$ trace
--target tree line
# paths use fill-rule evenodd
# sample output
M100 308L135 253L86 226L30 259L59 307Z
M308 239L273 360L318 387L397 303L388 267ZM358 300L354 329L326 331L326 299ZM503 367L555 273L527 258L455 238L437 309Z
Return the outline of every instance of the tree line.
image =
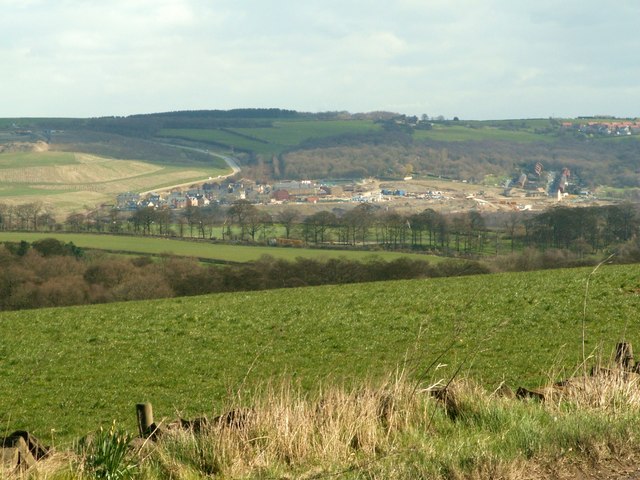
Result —
M574 180L590 188L600 185L608 185L620 188L627 187L640 187L640 178L637 174L637 159L640 152L640 142L635 141L592 140L578 140L571 138L557 138L553 141L525 142L490 140L473 140L453 142L420 139L406 133L383 131L363 134L347 134L333 137L308 140L277 156L272 163L273 176L280 178L359 178L371 176L379 178L402 177L407 164L411 164L416 172L478 183L482 183L487 175L502 176L523 170L532 171L537 162L541 163L546 171L560 171L565 167L570 168Z
M163 298L225 292L391 280L487 273L489 269L476 262L448 261L432 264L426 261L401 258L387 262L376 258L363 262L340 258L321 260L299 258L294 261L277 260L267 256L248 264L220 266L204 265L195 259L163 255L158 258L147 256L131 259L95 252L87 253L71 243L65 243L52 238L32 242L8 243L0 245L0 310L10 310Z
M429 208L417 213L406 214L364 203L350 209L321 210L304 216L295 208L285 208L274 215L245 200L237 200L227 207L215 204L205 207L189 207L179 210L148 207L129 212L107 209L71 214L60 224L38 203L13 206L0 204L0 230L15 230L90 232L183 237L268 244L295 244L321 247L424 251L451 256L492 256L521 250L528 247L540 249L567 249L582 256L603 253L640 236L640 211L637 205L629 203L574 208L558 206L536 214L513 212L482 214L475 210L447 215Z

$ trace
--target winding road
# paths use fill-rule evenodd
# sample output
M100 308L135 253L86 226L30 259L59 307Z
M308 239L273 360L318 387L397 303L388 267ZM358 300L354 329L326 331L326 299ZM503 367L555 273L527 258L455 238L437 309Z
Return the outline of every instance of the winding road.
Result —
M154 189L142 192L140 192L140 195L146 195L152 193L157 193L183 187L186 187L198 183L203 183L212 180L220 180L234 175L240 172L241 168L235 159L226 155L211 152L208 150L170 144L162 144L176 148L180 148L199 152L223 159L232 170L232 173L224 175L219 175L216 177L208 177L200 180L196 180L179 184Z

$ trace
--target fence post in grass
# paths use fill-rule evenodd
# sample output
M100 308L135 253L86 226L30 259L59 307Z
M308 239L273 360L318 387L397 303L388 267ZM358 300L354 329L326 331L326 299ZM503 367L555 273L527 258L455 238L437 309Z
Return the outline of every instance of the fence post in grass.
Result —
M632 348L631 344L627 342L621 342L616 344L616 351L615 360L616 364L627 370L631 368L634 360Z
M152 431L152 426L154 422L153 417L153 411L151 403L137 403L136 406L137 417L139 432L141 437L147 437Z

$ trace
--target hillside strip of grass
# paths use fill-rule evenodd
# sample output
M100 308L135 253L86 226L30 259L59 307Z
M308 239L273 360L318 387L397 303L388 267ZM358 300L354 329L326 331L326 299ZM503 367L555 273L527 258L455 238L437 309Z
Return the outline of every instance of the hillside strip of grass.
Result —
M411 378L447 379L458 369L492 389L504 381L513 386L533 386L570 375L581 360L585 285L593 269L576 269L472 277L389 282L229 294L83 307L0 313L0 402L0 420L7 430L26 429L47 439L54 428L56 439L67 440L115 419L134 431L134 403L152 401L159 417L180 411L185 416L218 411L228 394L240 389L249 396L257 384L281 376L292 377L309 391L331 382L350 384L384 375L404 363ZM603 266L591 277L584 321L587 354L603 346L607 350L624 336L632 342L637 339L640 283L637 265L627 266Z
M318 138L348 134L355 134L380 131L382 127L372 121L362 120L340 120L326 121L316 120L314 121L281 121L273 122L273 127L257 128L234 128L231 130L247 135L275 144L287 146L294 146L310 138Z
M317 120L310 120L304 121L297 120L293 121L274 121L271 127L235 127L220 129L161 129L157 136L197 141L208 142L267 155L277 154L288 148L295 146L306 140L320 138L351 134L357 134L380 131L382 127L372 121L364 120L333 120L329 121Z
M416 140L429 140L447 142L482 141L499 141L523 143L551 141L554 139L549 136L536 134L531 132L488 127L472 128L464 126L443 126L437 125L431 130L416 130L413 135Z
M157 134L160 137L174 138L208 143L212 143L232 148L266 154L278 153L284 146L266 143L239 135L227 130L215 129L163 129Z
M365 260L375 255L375 256L387 261L403 257L407 257L434 262L443 261L441 257L419 254L411 254L400 252L374 252L354 250L313 249L307 248L280 248L264 246L256 246L217 244L205 241L194 241L136 236L46 232L39 233L33 232L0 232L0 242L18 242L23 241L32 242L46 238L55 238L64 242L73 242L76 246L91 249L146 254L168 254L234 262L248 262L257 260L263 255L269 255L275 258L289 260L294 260L299 257L322 259L342 256L354 260Z
M4 153L0 154L0 169L19 168L26 168L52 166L75 165L80 163L74 153L66 152L14 152L12 153Z

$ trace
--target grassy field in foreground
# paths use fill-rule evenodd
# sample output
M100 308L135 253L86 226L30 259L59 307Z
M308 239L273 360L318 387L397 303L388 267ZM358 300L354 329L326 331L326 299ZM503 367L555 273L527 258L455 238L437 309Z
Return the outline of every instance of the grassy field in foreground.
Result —
M457 368L492 389L504 381L513 386L535 386L551 377L569 375L582 358L581 344L585 286L592 269L573 269L526 273L320 287L217 295L119 304L1 313L0 323L0 421L6 430L27 429L42 437L66 440L116 420L134 431L134 403L152 401L158 417L175 415L177 410L187 417L217 411L228 393L240 389L249 396L256 385L278 376L292 377L307 390L335 382L348 384L387 374L405 361L410 378L447 379ZM637 266L602 266L591 278L585 320L586 353L602 347L607 354L619 339L639 340L640 279ZM435 361L437 371L427 369Z
M64 242L72 242L79 247L120 252L147 254L159 254L168 253L180 256L188 256L206 259L234 262L247 262L256 260L263 255L269 255L275 258L289 260L294 260L299 257L312 258L327 258L344 257L354 260L366 260L374 255L387 261L402 257L407 257L435 262L443 261L441 257L419 254L407 254L399 252L377 252L338 250L327 250L303 248L280 248L264 246L252 246L221 244L215 244L208 242L143 237L138 236L95 235L89 234L12 232L0 232L0 241L19 242L23 240L30 242L45 238L56 238Z

